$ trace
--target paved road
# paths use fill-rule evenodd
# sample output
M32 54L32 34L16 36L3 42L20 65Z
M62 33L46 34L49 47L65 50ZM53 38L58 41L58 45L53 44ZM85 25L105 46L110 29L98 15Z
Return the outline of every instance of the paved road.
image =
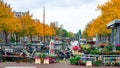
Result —
M120 67L113 67L109 66L111 67L105 66L106 67L101 66L97 67L90 67L82 66L70 65L71 64L64 62L60 62L62 63L55 63L47 65L48 64L41 64L27 63L0 63L0 68L120 68Z

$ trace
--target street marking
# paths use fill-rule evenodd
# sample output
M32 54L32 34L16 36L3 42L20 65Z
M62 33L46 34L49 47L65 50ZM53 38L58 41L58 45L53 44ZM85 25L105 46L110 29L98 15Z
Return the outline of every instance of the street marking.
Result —
M31 67L25 66L27 67L23 66L8 66L3 68L37 68L35 67Z

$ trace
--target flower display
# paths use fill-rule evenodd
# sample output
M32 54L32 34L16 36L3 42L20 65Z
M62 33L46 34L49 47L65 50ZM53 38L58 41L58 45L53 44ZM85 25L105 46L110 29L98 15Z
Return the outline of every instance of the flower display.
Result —
M80 49L81 48L77 45L73 47L73 50L76 51Z
M120 50L120 44L115 44L116 48L116 50Z
M120 44L115 44L115 46L120 46Z
M100 46L107 46L107 44L100 44Z

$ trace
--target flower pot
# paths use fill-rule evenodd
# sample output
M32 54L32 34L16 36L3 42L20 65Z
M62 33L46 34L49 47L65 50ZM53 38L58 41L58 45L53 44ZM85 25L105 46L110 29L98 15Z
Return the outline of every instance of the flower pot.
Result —
M39 58L35 58L35 64L41 64L41 59Z
M86 64L80 60L78 61L78 65L83 66L87 65Z
M49 58L44 58L44 64L49 64Z

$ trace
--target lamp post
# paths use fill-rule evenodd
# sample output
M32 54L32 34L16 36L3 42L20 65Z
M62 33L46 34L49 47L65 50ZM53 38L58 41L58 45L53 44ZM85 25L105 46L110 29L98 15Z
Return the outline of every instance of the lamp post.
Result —
M42 36L43 45L41 47L41 51L42 49L41 53L42 52L46 51L44 50L45 44L45 7L43 7L43 38Z
M80 46L80 40L82 36L81 35L81 30L79 30L78 34L77 32L78 36L78 43Z
M45 7L43 7L43 40L45 46Z

